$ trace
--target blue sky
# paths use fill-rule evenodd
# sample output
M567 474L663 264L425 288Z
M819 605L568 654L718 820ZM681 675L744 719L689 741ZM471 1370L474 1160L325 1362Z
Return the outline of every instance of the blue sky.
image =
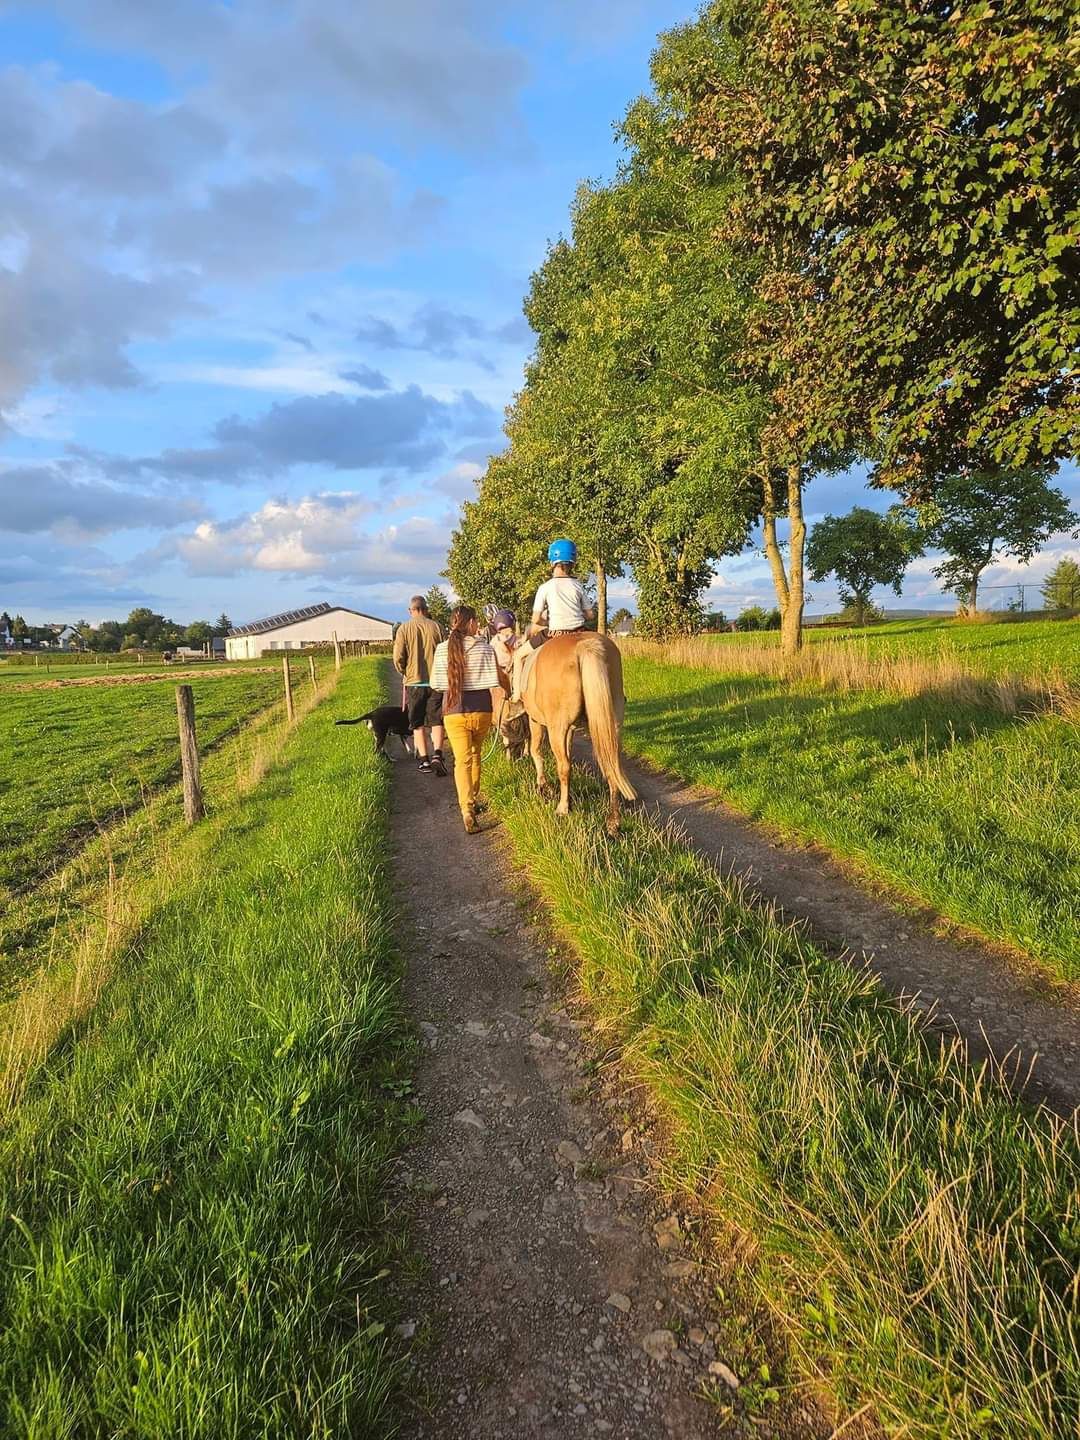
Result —
M611 126L643 87L656 34L689 14L685 4L559 0L366 3L349 0L45 0L0 3L0 606L35 621L120 616L142 603L184 620L227 612L238 622L324 598L395 618L408 595L438 579L457 508L499 441L502 411L518 384L530 341L519 307L530 274L561 230L578 180L610 174L617 157ZM729 611L771 595L761 556L750 553L722 566L709 600ZM865 498L855 478L822 480L809 495L810 516ZM941 603L926 561L911 570L905 603ZM1076 547L1061 539L1033 572ZM832 604L834 587L815 587L816 609ZM1012 579L1008 564L986 580ZM1080 496L1075 470L1064 487Z

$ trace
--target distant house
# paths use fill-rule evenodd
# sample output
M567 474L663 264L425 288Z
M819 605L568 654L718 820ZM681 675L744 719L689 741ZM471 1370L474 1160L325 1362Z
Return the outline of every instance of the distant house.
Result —
M54 622L37 628L33 632L42 648L67 651L82 649L82 640L76 627L64 622Z
M256 658L270 652L303 649L310 646L331 644L335 633L339 641L390 641L396 628L392 622L344 607L323 603L287 612L234 628L228 632L225 641L227 659Z
M634 632L634 617L630 616L618 622L612 629L611 634L623 636L631 636Z

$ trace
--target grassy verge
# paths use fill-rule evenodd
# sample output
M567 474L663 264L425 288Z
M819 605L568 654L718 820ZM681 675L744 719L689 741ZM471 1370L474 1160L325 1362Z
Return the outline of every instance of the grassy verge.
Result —
M730 673L662 660L634 651L625 656L629 702L624 740L628 750L691 781L716 789L744 812L821 843L958 922L1026 951L1060 980L1080 980L1080 824L1080 725L1060 713L1020 716L955 696L832 687L811 680Z
M900 620L863 627L831 628L808 626L803 634L807 645L836 655L851 655L865 663L905 660L939 670L952 669L983 676L1024 677L1053 682L1055 688L1080 686L1080 617L1043 618L984 614L975 619L943 618ZM752 632L741 634L723 633L707 636L706 643L727 651L742 647L759 650L780 646L778 632ZM822 664L830 663L823 653Z
M976 1077L853 969L824 955L759 908L667 831L630 817L616 842L604 839L597 788L581 776L577 793L593 798L565 822L535 798L528 776L503 764L491 768L490 788L517 856L549 905L575 960L580 985L627 1067L648 1085L670 1122L676 1178L702 1195L719 1220L754 1236L759 1250L753 1279L783 1322L795 1354L852 1409L870 1400L889 1432L924 1440L992 1436L1005 1440L1064 1440L1075 1433L1080 1402L1078 1135L1050 1115L1032 1115L1008 1099L990 1076Z
M92 1011L48 1056L0 1133L0 1434L37 1440L79 1436L335 1437L386 1433L395 1365L381 1334L382 1274L394 1237L382 1211L381 1185L390 1152L409 1117L401 1102L403 1037L392 954L385 855L385 777L368 748L315 715L290 738L280 767L209 823L197 873L179 888L165 887L158 906L117 956L117 969ZM343 671L340 694L350 708L369 706L381 689L376 661Z

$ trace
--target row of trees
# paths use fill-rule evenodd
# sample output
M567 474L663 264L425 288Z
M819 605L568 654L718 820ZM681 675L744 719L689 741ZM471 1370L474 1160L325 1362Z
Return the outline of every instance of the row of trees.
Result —
M147 607L135 607L124 621L104 620L96 628L83 619L75 626L82 648L92 652L111 653L131 649L165 650L181 645L200 646L213 638L224 636L232 626L229 616L223 612L214 622L198 620L186 625L171 620ZM6 623L12 638L17 645L41 640L51 641L55 638L50 630L29 626L19 613L12 618L5 610L0 616L0 629Z
M594 574L602 613L608 577L632 568L643 632L696 629L712 565L759 533L775 587L786 650L800 645L806 575L804 492L817 476L869 461L871 484L894 489L923 532L947 547L949 513L979 514L992 491L996 513L1043 508L1038 533L1077 522L1049 481L1060 460L1077 453L1080 237L1075 207L1080 111L1070 0L1002 0L945 6L925 0L715 0L697 20L665 36L652 60L652 94L632 104L620 128L627 155L611 184L581 186L572 210L570 237L552 246L524 302L537 345L507 419L508 450L493 459L453 538L447 575L464 599L528 601L552 533L573 534ZM943 580L976 595L980 567L957 547Z

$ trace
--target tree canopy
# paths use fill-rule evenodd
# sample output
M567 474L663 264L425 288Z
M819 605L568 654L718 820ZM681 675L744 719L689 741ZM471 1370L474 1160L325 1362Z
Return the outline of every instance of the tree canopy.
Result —
M876 585L889 585L897 596L901 594L904 574L911 559L921 552L922 544L916 526L895 513L884 516L865 507L856 506L848 514L837 517L826 515L811 530L807 547L807 563L811 579L820 583L830 574L836 575L842 606L851 609L856 624L865 624L871 609L871 592Z
M1063 492L1049 485L1043 471L1039 469L1016 472L995 471L982 475L956 477L937 483L934 502L922 508L920 518L928 545L943 551L946 558L933 567L933 573L973 612L977 609L979 581L983 572L997 557L1005 555L1028 563L1051 534L1080 525L1080 517L1071 508Z

